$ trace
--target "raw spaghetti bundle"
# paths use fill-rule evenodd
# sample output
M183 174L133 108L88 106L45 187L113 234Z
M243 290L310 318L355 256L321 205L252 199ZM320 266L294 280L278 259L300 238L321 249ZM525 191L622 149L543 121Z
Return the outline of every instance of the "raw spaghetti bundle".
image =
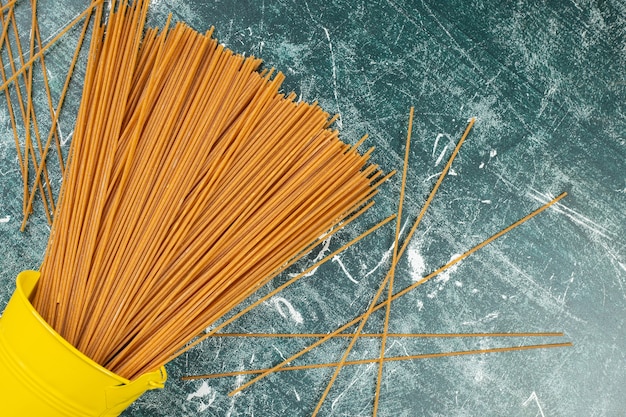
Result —
M180 23L171 28L143 30L148 2L133 5L113 4L106 27L97 26L93 32L83 94L61 195L33 303L38 312L62 337L100 365L130 380L162 365L188 342L317 243L325 233L369 207L378 184L385 179L377 167L368 163L369 151L363 155L339 139L337 131L329 130L330 118L318 105L295 101L295 94L285 95L278 92L284 75L260 70L261 60L235 54L213 39L211 31L203 35Z

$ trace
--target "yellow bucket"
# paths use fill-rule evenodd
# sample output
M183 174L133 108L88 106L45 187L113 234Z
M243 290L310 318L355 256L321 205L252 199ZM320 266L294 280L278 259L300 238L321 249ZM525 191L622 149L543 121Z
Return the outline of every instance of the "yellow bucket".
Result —
M50 417L110 417L117 416L147 390L163 388L167 376L164 368L143 375L132 382L102 367L80 352L65 340L43 320L30 303L29 298L39 278L39 273L35 271L24 271L17 276L16 289L0 319L0 414L5 417L23 417L27 416Z

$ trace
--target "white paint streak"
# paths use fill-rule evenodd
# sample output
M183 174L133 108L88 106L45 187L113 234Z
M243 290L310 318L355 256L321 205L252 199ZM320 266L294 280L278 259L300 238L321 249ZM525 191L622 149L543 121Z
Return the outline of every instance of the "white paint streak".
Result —
M440 274L439 275L435 281L435 282L442 283L446 283L449 281L450 277L451 274L456 271L458 267L458 263L450 267L445 271ZM464 254L453 254L448 262L449 263L461 257Z
M282 297L274 297L272 300L276 309L280 315L284 318L290 318L298 324L302 324L304 320L302 316L293 306L289 301ZM284 312L283 306L288 310L289 316Z
M281 350L280 350L274 345L272 345L273 349L277 351L279 355L282 359L284 361L288 360L287 359L284 355Z
M71 138L73 136L74 130L73 130L64 138L60 130L60 128L57 124L58 133L59 131L60 141L61 145L65 145Z
M394 245L392 245L383 255L381 260L377 264L374 268L369 271L368 272L364 277L365 278L366 278L373 273L388 260L391 256Z
M208 409L212 404L215 400L218 392L209 386L208 386L207 382L203 382L201 386L195 392L188 395L187 397L187 401L191 401L195 398L201 399L210 396L208 399L208 403L201 400L198 404L197 409L198 412L202 412Z
M201 385L195 392L188 395L187 397L187 401L189 401L193 399L194 398L202 398L209 395L213 390L209 385L208 387L208 383L206 381L201 384Z
M439 133L436 137L434 143L431 157L434 158L435 156L437 147L440 139L445 137L446 139L447 137L448 141L451 141L451 139L449 135L444 133Z
M457 270L459 264L457 263L438 275L434 282L438 283L437 287L435 288L429 293L427 295L428 298L433 299L437 296L438 292L444 289L446 283L450 280L451 274ZM461 254L453 254L448 262L449 263L463 255ZM458 283L456 287L459 287Z
M574 273L572 273L565 290L561 300L564 303L568 292L571 285L574 281Z
M323 259L326 255L326 254L330 249L330 245L331 237L329 237L323 241L323 245L320 251L316 256L311 263L314 264ZM318 268L315 268L302 276L307 277L311 276L315 274ZM300 273L291 273L287 275L292 278L300 275Z
M477 66L468 53L464 48L462 48L455 38L452 35L449 31L426 4L423 0L421 5L426 9L433 19L438 25L446 34L449 37L453 44L455 49L470 62L474 69L477 73L482 75L482 72L479 66Z
M372 274L389 259L392 255L395 244L392 244L387 251L383 254L382 259L378 262L376 266L365 274L363 278L367 278L368 277ZM408 224L408 219L402 226L400 231L400 235L403 235L406 228Z
M356 280L355 280L351 274L349 272L341 260L338 256L334 256L332 259L332 261L338 263L340 267L345 274L349 280L357 284L360 282Z
M438 158L435 163L435 166L438 166L441 162L442 161L444 156L445 156L447 149L448 151L448 146L447 144L441 152Z
M423 276L426 270L426 267L424 259L419 250L419 248L412 244L408 250L408 262L411 269L410 274L413 282L420 280Z
M598 224L587 217L569 208L562 203L559 202L551 206L552 209L559 213L563 214L574 222L590 230L594 233L607 239L612 240L612 237L607 234L614 234L610 230ZM551 201L554 197L548 194L540 193L539 191L532 189L535 194L528 195L533 199L543 204Z
M8 223L10 221L10 217L11 216L7 215L2 218L0 218L0 223Z
M235 397L242 395L244 393L241 391L239 391L231 397L231 405L230 409L227 414L227 416L231 416L234 409L234 405ZM235 386L234 390L236 390L242 386L245 380L245 379L244 375L238 375L236 378L235 382Z
M348 391L356 382L360 382L364 373L369 371L374 365L377 365L377 363L373 363L369 365L368 365L364 371L363 370L363 374L356 374L348 386L332 401L331 406L331 410L335 411L334 410L337 403Z
M462 322L462 325L473 325L480 324L492 321L498 318L499 316L499 312L495 311L488 314L484 317L483 318L472 321L468 321Z
M326 27L322 27L326 35L328 42L331 56L332 72L334 95L337 111L339 115L337 122L337 124L340 129L343 128L342 122L341 113L339 106L338 94L337 79L336 63L334 54L333 47L330 36L329 31Z
M541 417L545 417L545 415L539 402L537 395L535 391L533 391L530 396L522 405L526 408L533 400L536 404Z
M489 160L486 162L481 162L479 166L479 169L483 169L486 165L488 163L492 161L490 160L497 156L497 150L495 149L491 149L489 153Z
M429 181L434 178L439 176L442 173L440 172L437 173L432 175L428 177L423 181L424 183Z

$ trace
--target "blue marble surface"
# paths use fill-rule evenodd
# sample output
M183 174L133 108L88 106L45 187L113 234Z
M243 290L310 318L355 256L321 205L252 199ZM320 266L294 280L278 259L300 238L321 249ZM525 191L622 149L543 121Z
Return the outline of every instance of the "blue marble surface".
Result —
M626 219L626 75L626 3L622 1L471 2L373 1L224 1L152 0L148 24L161 26L169 13L202 32L214 25L217 38L236 52L256 55L286 74L284 91L295 91L302 100L318 100L325 110L342 115L337 124L345 141L353 144L366 132L377 149L373 158L386 171L401 169L409 106L416 106L403 225L411 225L470 117L477 122L399 265L395 288L404 288L565 190L570 195L558 205L393 303L389 332L511 332L564 331L564 338L472 339L389 339L388 356L568 341L575 343L569 348L396 362L384 365L379 416L626 416ZM182 382L180 376L270 367L312 342L304 339L264 339L213 337L167 366L170 377L166 389L144 395L122 416L310 416L332 373L332 369L284 372L269 377L232 398L226 395L249 377L239 377ZM384 228L232 324L225 332L328 332L365 311L389 265L393 226ZM5 101L1 101L0 116L0 310L8 302L18 271L39 267L50 231L39 202L24 234L19 232L22 208L21 179ZM320 411L323 416L371 416L377 365L345 367ZM251 302L397 209L400 175L384 186L372 211L261 290ZM38 1L42 38L49 38L87 5L83 2ZM53 95L58 97L78 33L78 27L46 54ZM83 53L62 115L60 129L65 153L70 143L86 57ZM332 340L299 360L297 364L338 361L348 340ZM349 359L378 357L380 340L366 338L357 343ZM380 332L384 318L382 311L373 315L364 331ZM30 9L18 1L17 17L26 21ZM61 173L51 169L52 188L58 191ZM45 98L40 88L33 99L41 106Z

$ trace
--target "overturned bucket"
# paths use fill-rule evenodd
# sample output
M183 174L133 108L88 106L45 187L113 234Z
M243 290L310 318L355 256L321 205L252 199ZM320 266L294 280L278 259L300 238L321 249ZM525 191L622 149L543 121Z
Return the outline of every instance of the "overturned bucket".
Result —
M142 375L132 382L104 368L77 350L46 323L30 303L29 298L39 278L39 271L24 271L17 276L16 289L0 319L0 414L5 417L39 416L44 417L110 417L117 416L147 390L163 388L167 376L164 368Z

